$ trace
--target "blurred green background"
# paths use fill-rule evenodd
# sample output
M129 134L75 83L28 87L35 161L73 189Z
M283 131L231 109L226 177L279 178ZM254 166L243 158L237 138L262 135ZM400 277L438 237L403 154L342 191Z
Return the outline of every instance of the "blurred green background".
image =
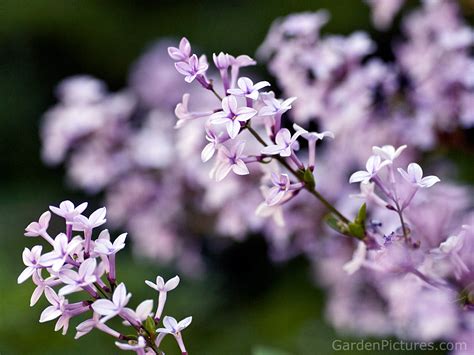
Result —
M294 12L327 8L333 16L325 31L345 34L357 29L371 30L368 7L356 0L295 1L283 0L261 1L192 1L98 0L70 1L56 0L0 0L0 291L0 354L114 354L118 352L109 337L95 332L75 342L73 322L67 337L53 331L54 322L39 325L38 320L45 301L30 309L29 299L34 286L30 283L18 286L15 280L22 269L21 252L24 247L33 245L33 241L22 237L24 227L52 204L67 198L77 201L88 200L97 205L101 198L84 195L66 186L63 168L48 169L40 162L38 130L40 115L54 103L53 90L59 80L73 74L86 73L102 78L112 90L125 86L129 67L148 45L160 37L179 37L184 35L208 53L222 50L233 54L254 53L274 18ZM313 285L309 264L301 258L282 265L274 265L268 260L265 243L256 236L225 250L224 255L208 255L209 273L199 280L185 279L169 299L166 312L180 318L189 315L194 316L193 325L183 334L190 354L253 354L257 355L300 354L332 354L331 342L339 336L324 322L324 294ZM129 249L119 259L119 277L126 282L135 300L149 298L152 294L142 281L158 274L174 276L175 270L149 262L133 259ZM177 354L177 348L172 339L165 339L164 348L168 354ZM386 34L374 34L378 42L384 43Z

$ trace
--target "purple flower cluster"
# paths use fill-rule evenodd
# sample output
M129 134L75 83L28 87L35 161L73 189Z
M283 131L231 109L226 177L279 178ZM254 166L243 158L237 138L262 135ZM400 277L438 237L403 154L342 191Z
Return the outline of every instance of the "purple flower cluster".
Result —
M472 126L473 83L472 32L459 15L456 3L449 1L423 1L423 6L402 19L404 39L393 45L394 60L385 61L377 57L377 46L366 33L356 32L348 36L320 35L320 28L330 19L327 12L295 14L275 21L259 51L287 98L277 98L267 82L240 74L242 68L256 64L248 55L233 56L223 52L213 55L211 64L204 55L197 55L185 37L176 47L168 47L168 59L163 42L146 54L133 69L130 87L117 94L107 93L101 81L87 77L70 78L58 87L59 104L46 113L43 128L43 156L48 163L66 162L68 173L75 184L91 192L104 192L110 219L117 226L126 226L133 236L138 252L165 261L176 260L183 271L196 272L201 269L198 236L221 235L242 239L250 232L259 232L270 242L272 257L279 260L304 252L315 266L316 281L328 291L327 317L336 328L370 335L394 335L417 340L463 340L471 338L474 332L474 268L472 257L474 245L472 205L467 188L439 181L435 175L424 176L421 167L414 162L441 143L443 136ZM369 1L377 28L387 27L403 1ZM449 165L430 166L441 177L454 172ZM168 111L180 100L175 108L176 124ZM156 281L154 288L167 287L163 280ZM91 227L96 221L91 217L83 222ZM179 323L170 323L168 329L179 329ZM347 181L360 186L357 192ZM365 170L353 171L365 163ZM318 127L319 133L305 128Z
M24 232L27 237L42 237L53 249L43 254L43 245L36 245L30 249L25 248L23 252L23 261L26 267L18 278L18 283L23 283L31 277L36 287L31 297L30 306L36 305L43 293L50 305L41 312L40 323L57 319L55 331L61 330L64 336L68 331L70 319L89 313L91 317L76 326L76 340L94 329L99 330L110 335L118 340L115 344L122 350L132 350L139 354L160 354L159 346L166 334L173 334L183 355L187 353L181 333L192 321L192 316L178 322L172 317L162 316L168 293L177 287L180 280L177 276L165 282L161 276L157 276L156 283L145 281L147 285L158 292L157 298L158 306L153 314L153 300L144 300L135 310L127 307L132 295L128 293L124 282L118 283L116 269L116 254L125 247L126 233L119 235L112 243L108 229L102 230L97 237L93 240L93 230L106 222L106 208L100 208L87 217L83 215L88 203L76 206L70 201L62 201L58 207L50 206L51 212L65 219L66 231L53 238L48 232L51 215L49 211L43 213L37 222L30 223ZM114 329L105 323L115 317L121 318L125 326L133 328L137 335L127 335ZM69 295L79 293L83 296L81 301L70 302ZM164 328L158 328L161 320Z

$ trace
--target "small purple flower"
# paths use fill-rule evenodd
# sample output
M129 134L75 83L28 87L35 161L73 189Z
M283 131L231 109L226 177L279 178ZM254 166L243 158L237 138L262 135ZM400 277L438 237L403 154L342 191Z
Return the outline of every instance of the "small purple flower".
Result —
M51 305L46 308L41 314L40 319L40 323L50 321L61 316L64 311L66 302L65 298L57 295L55 291L51 287L46 287L44 292L47 299Z
M365 183L369 183L372 178L377 174L379 170L391 162L387 161L382 162L380 156L376 155L377 156L371 156L368 160L366 164L366 171L358 171L352 174L349 180L350 183L361 182Z
M180 74L185 75L185 81L189 83L193 82L198 75L203 75L207 71L208 67L206 56L202 55L199 59L194 53L187 62L182 61L175 64L176 69Z
M255 109L247 107L242 107L238 108L237 99L233 96L226 96L222 101L222 107L223 111L216 112L210 116L211 123L216 124L226 124L226 128L230 138L233 139L238 135L241 128L241 123L249 120L257 114L257 112Z
M102 207L92 213L88 218L82 215L79 215L74 219L73 230L80 231L91 230L102 225L106 222L106 208Z
M153 300L149 299L151 300L146 300L140 303L137 307L135 311L131 310L131 314L133 314L133 318L141 322L145 321L148 317L149 316L153 316L153 311L152 313L153 305ZM128 321L124 321L123 324L127 326L131 325Z
M253 84L252 80L246 77L240 77L237 82L238 88L231 89L227 90L228 93L237 96L244 96L248 98L253 100L257 100L259 96L259 90L265 87L270 86L270 83L266 81L261 81L255 84Z
M226 70L232 63L233 57L226 53L220 52L217 56L214 52L213 56L213 60L215 65L217 69L222 70Z
M33 222L28 225L25 229L25 236L32 237L43 236L46 232L47 229L49 225L49 222L51 218L51 214L49 211L45 211L40 217L38 221L39 222Z
M288 191L295 190L299 189L303 187L303 183L292 184L288 175L284 174L277 175L279 174L272 173L271 179L274 186L270 190L266 198L266 202L268 206L273 206L277 204L284 198Z
M222 132L216 133L212 128L208 127L206 127L206 140L210 142L205 146L201 153L201 159L204 163L205 162L209 161L214 155L217 148L221 142Z
M179 44L179 48L173 47L168 47L168 53L171 58L176 61L187 61L189 58L191 54L191 46L187 38L183 37L180 42Z
M108 234L106 234L102 234L103 237L96 239L94 245L94 251L99 254L108 256L116 253L121 250L125 247L125 240L127 236L127 233L123 233L116 238L112 244L109 238L103 236Z
M32 294L30 301L30 306L34 306L37 302L43 293L47 286L48 287L52 287L57 285L61 283L61 282L57 277L51 276L45 279L44 280L41 276L40 270L36 271L38 272L33 273L32 279L36 287Z
M291 104L296 100L296 97L291 97L283 101L276 99L270 95L263 97L263 101L265 105L259 112L259 116L264 116L281 115L292 108Z
M399 158L400 154L408 147L405 145L403 145L395 149L395 147L391 145L385 145L381 147L375 146L372 149L374 155L378 155L379 156L383 159L389 161L391 164L398 156Z
M157 309L155 313L155 318L160 320L166 301L168 292L174 290L178 285L180 281L180 277L176 276L169 280L165 283L163 278L161 276L157 276L156 280L156 284L150 281L146 280L145 283L150 287L154 289L159 292L159 295Z
M163 322L164 328L159 328L155 331L164 335L168 334L172 334L175 338L182 353L183 354L187 354L186 348L182 339L181 331L190 325L192 321L192 317L188 317L184 319L179 322L178 323L174 317L165 316Z
M52 267L53 271L58 272L65 263L67 259L70 255L82 242L82 240L75 238L69 242L67 236L63 233L61 233L55 238L53 246L53 251L47 253L40 257L40 263L44 266L48 267Z
M261 154L272 155L279 155L283 157L288 157L292 155L293 150L299 149L299 145L297 139L302 133L301 131L297 131L292 137L289 130L285 128L281 128L277 133L275 139L275 145L271 145L267 146L261 150Z
M51 206L50 205L50 210L57 215L63 217L66 221L66 223L71 224L72 224L75 218L76 217L82 213L86 209L88 204L87 203L83 203L79 205L76 207L74 205L71 201L67 200L60 203L59 207Z
M182 96L182 102L177 104L174 112L178 120L175 127L180 128L188 121L199 118L203 117L207 117L211 115L214 111L207 111L201 112L193 111L189 111L189 102L190 94L187 93Z
M161 333L171 334L175 335L179 333L191 324L192 320L192 317L188 317L184 319L179 322L177 322L175 318L169 316L165 316L163 322L163 326L164 324L165 328L158 328L156 332Z
M406 181L419 187L426 188L430 187L440 181L438 177L433 175L429 176L423 177L423 170L418 164L414 163L410 163L406 171L398 167L399 172Z
M73 270L69 269L64 269L60 271L58 276L66 285L59 290L59 296L67 295L87 288L91 289L92 284L97 281L97 277L94 275L97 265L96 259L91 258L84 261L80 266L77 272Z
M232 170L235 174L240 175L246 175L250 173L245 163L242 158L243 152L245 146L245 142L240 141L229 149L222 145L219 149L219 160L217 164L210 175L215 177L216 181L220 181L224 179L228 174Z
M100 299L95 301L92 305L93 310L104 317L101 319L101 323L104 323L117 315L122 312L127 304L131 297L130 293L127 294L127 291L124 283L120 283L117 287L113 293L112 300L104 299Z
M22 255L23 263L27 266L19 276L17 280L18 284L22 283L32 276L37 269L42 268L40 261L42 249L42 246L38 245L29 250L28 248L25 248Z

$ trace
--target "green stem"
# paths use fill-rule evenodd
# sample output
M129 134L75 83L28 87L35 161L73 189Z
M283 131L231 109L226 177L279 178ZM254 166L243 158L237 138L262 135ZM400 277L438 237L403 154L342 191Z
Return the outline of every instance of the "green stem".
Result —
M306 190L318 199L325 207L339 218L343 222L347 224L351 221L347 218L338 210L327 200L314 188L309 187L304 180L300 174L295 170L286 162L284 158L278 156L273 158L280 162L283 166L293 174L298 180L304 184ZM249 121L246 126L245 126L254 137L264 146L269 146L258 133L251 127Z

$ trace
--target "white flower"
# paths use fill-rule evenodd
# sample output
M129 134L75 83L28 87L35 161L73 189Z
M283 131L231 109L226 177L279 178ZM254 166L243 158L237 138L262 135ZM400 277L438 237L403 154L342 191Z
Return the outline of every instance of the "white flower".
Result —
M377 156L370 156L366 164L366 171L358 171L352 174L349 180L350 183L361 182L365 183L369 183L372 178L376 175L379 170L390 163L389 161L382 162L380 156L376 155Z
M410 163L406 171L398 167L399 172L406 181L410 183L418 186L423 188L427 188L432 186L441 180L438 177L433 175L429 176L423 177L423 170L418 164L414 163Z
M372 147L373 154L380 156L381 158L390 162L391 164L398 156L399 158L400 154L408 147L405 145L403 145L396 149L391 145L385 145L381 147L375 146Z
M127 304L131 297L131 293L127 293L124 283L120 283L117 287L113 293L112 300L100 299L95 301L92 305L93 310L104 317L100 321L104 323L115 316L122 312Z

